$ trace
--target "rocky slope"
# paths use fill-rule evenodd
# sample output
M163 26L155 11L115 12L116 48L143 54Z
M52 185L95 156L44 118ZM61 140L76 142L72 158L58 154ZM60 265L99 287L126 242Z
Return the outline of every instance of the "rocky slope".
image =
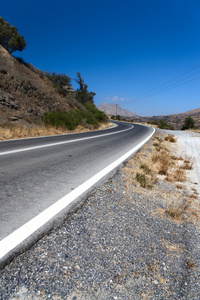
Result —
M176 130L180 130L182 127L184 123L185 118L190 116L191 117L194 119L195 123L195 127L200 127L200 109L195 109L184 113L169 115L153 116L152 118L151 116L147 117L138 117L128 118L132 121L141 123L139 122L145 123L147 122L152 123L156 121L162 120L166 122L169 125Z
M181 114L188 115L193 115L200 114L200 108L196 108L198 109L191 110L184 113Z
M10 121L13 122L20 122L21 124L38 123L44 113L57 109L68 110L72 107L76 107L76 103L73 97L69 93L69 97L63 97L56 92L50 80L45 77L43 78L38 74L19 62L13 57L0 45L0 125L4 124Z

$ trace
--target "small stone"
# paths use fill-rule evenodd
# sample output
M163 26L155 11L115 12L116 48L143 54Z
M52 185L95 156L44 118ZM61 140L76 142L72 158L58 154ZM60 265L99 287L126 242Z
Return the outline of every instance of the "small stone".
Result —
M156 284L160 283L156 280L154 280L154 284L158 285Z

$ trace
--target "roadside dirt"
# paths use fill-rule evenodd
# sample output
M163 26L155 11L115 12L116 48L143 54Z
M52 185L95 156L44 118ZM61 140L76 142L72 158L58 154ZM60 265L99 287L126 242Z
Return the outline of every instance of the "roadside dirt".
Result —
M169 132L158 131L148 144L122 167L109 181L100 186L94 194L89 197L83 206L75 213L69 216L64 223L45 236L28 251L18 257L0 273L0 298L4 300L11 299L54 299L81 300L146 299L187 299L200 300L200 238L199 195L196 189L189 185L190 177L196 164L191 165L191 157L184 158L185 153L180 153L179 138L175 141L173 136L169 136Z

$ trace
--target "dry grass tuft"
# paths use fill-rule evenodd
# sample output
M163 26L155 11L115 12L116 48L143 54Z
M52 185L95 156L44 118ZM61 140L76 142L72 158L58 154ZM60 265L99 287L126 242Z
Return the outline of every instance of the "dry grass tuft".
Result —
M168 137L167 135L164 140L169 142L174 143L176 142L176 140L173 135L169 134L168 133Z
M167 175L165 179L167 180L165 181L174 182L182 182L186 181L185 171L182 169L178 168L174 170L167 173Z
M196 265L194 261L190 260L189 260L186 262L186 266L190 269L194 268Z
M176 219L180 219L181 216L185 211L188 208L189 204L186 199L175 199L171 201L168 204L166 211L167 214L170 215L171 218Z
M180 184L176 184L176 188L179 189L183 189L183 185Z
M152 188L152 185L148 183L148 180L145 174L137 173L136 172L136 177L135 177L137 182L139 183L141 187L146 188Z
M179 245L175 244L172 244L165 240L161 240L163 241L161 242L164 247L171 252L174 252L178 254L180 251Z
M171 159L176 161L177 160L182 161L183 159L183 157L181 156L176 156L172 155L171 158Z
M182 164L180 168L184 170L192 170L194 165L194 161L188 158L186 158L185 160L184 158L184 162L183 166Z
M148 165L144 163L145 164L141 164L140 168L143 169L146 174L150 174L151 172L151 170L148 166Z
M170 166L170 155L165 151L160 152L162 153L157 154L153 154L152 157L152 161L155 165L154 164L154 169L156 169L158 174L161 175L167 175L168 170Z

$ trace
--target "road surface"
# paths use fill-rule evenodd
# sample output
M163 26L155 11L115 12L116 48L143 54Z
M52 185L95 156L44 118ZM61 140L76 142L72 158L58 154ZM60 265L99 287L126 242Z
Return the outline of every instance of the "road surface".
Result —
M116 127L106 130L75 134L26 139L6 141L0 141L0 188L1 192L0 209L1 214L0 223L0 246L4 247L3 241L14 232L64 197L73 191L107 167L126 155L126 153L132 154L132 149L148 140L153 133L153 129L150 127L133 124L118 122ZM11 240L16 239L21 234L17 233L16 236L12 236Z

